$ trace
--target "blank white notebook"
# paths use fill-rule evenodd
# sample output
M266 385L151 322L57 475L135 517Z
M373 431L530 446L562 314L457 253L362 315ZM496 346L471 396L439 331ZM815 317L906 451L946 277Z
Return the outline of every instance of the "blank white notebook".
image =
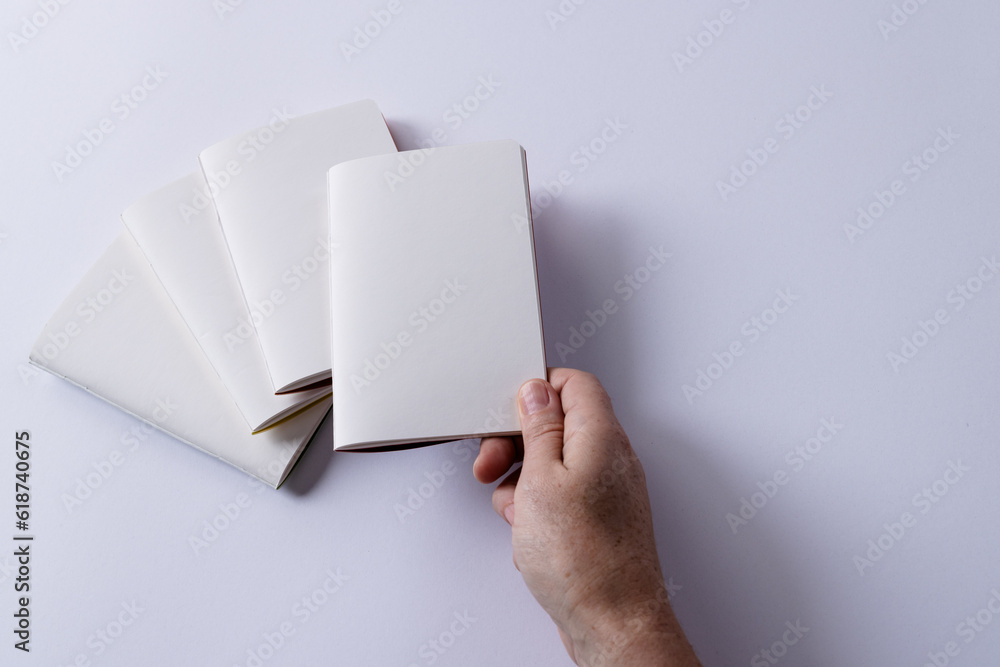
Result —
M256 328L275 391L294 391L330 378L329 335L329 262L326 172L334 165L347 160L397 151L376 103L368 100L291 119L276 118L271 124L215 145L202 152L199 159L205 176L211 182L214 201L248 306L257 322Z
M378 156L340 164L329 171L331 238L335 248L331 268L334 443L336 450L397 446L520 432L515 393L529 378L547 378L524 152L516 142L502 141Z
M210 196L200 171L178 180L136 202L122 214L122 220L228 390L253 431L264 429L328 396L329 387L275 396L260 345Z
M29 359L35 364L82 387L86 390L185 442L235 466L276 488L285 478L329 409L329 398L273 428L253 436L239 410L130 235L124 230L65 300L34 345Z

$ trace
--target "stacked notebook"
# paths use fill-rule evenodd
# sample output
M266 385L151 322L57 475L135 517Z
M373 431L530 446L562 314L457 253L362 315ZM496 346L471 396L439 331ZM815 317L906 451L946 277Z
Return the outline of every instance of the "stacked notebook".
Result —
M276 487L284 480L332 405L335 450L381 449L519 432L515 399L520 383L546 373L524 150L508 141L398 153L376 104L364 101L296 118L283 118L203 150L198 170L139 200L122 213L124 230L61 305L33 347L31 361L162 430Z

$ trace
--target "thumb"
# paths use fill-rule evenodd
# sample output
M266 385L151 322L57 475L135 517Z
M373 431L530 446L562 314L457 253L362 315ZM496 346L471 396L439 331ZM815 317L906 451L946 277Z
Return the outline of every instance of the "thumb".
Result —
M524 446L524 474L531 475L540 466L562 461L564 424L564 416L559 395L547 381L534 379L527 382L520 388L518 396L518 406Z

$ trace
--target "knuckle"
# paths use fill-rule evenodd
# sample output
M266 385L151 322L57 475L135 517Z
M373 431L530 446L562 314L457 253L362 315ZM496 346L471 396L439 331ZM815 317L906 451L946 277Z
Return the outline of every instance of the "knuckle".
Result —
M522 425L522 431L525 438L530 440L547 439L557 434L561 440L564 428L562 420L558 420L546 418L525 420L528 422Z

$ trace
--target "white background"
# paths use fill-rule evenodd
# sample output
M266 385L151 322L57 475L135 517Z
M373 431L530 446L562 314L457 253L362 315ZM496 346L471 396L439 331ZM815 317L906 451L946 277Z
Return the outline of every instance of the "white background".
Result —
M1000 622L986 606L1000 582L998 560L997 333L1000 283L995 274L961 310L947 296L998 251L997 125L1000 6L993 2L908 1L892 32L893 2L586 2L554 24L558 2L409 2L350 60L341 51L386 3L244 2L222 16L209 0L71 2L22 44L10 41L39 5L15 0L2 9L3 149L0 251L2 310L0 545L13 535L14 431L32 433L32 653L13 650L13 546L0 549L0 664L123 665L254 665L251 655L287 621L294 632L266 655L265 665L486 665L569 665L553 626L531 599L510 561L509 531L470 472L475 442L390 454L331 454L329 422L278 493L162 434L130 436L139 423L71 385L25 367L30 344L61 300L121 229L117 216L131 201L191 171L202 147L265 123L276 107L298 115L371 96L379 104L401 149L413 148L440 127L448 144L513 137L526 147L537 214L535 228L549 361L594 371L604 382L647 470L661 556L677 614L706 666L770 664L757 654L781 639L788 621L810 628L795 645L776 648L782 665L922 665L954 641L949 665L993 665L1000 652ZM116 125L80 166L59 180L52 166L106 116ZM614 287L660 245L673 256L629 300ZM619 309L564 362L556 349L608 298ZM725 200L717 185L771 137L779 149ZM786 482L735 534L726 517L781 471ZM897 178L906 190L861 236L844 231ZM786 455L815 435L824 417L844 427L797 471ZM112 105L141 82L148 66L168 74L124 120ZM414 514L399 518L397 506L450 461L456 468ZM948 319L905 365L889 362L940 308ZM933 145L939 129L958 136L914 182L903 165ZM779 289L798 297L754 342L743 330L770 307ZM191 545L206 529L242 493L251 503L202 549ZM125 458L81 503L66 504L102 468L115 450ZM610 118L628 126L609 146L596 141ZM710 366L735 340L745 349L726 369ZM564 169L573 177L554 200L540 196ZM684 396L701 371L717 376L701 396ZM456 612L476 619L457 639L447 635ZM336 593L315 594L337 568L347 579ZM119 611L133 601L142 612L119 634ZM481 77L498 83L486 100L469 100ZM815 110L798 109L823 86L833 96ZM477 107L457 128L447 111L462 103ZM906 512L914 519L901 537L882 536ZM717 37L705 26L727 8L731 21ZM705 45L688 64L676 59L699 35ZM790 135L777 122L796 111L806 120ZM324 601L304 619L295 606L308 596ZM859 566L879 537L888 549ZM601 152L592 162L577 151L592 142ZM450 645L443 654L428 646L436 638ZM118 634L109 645L96 632Z

